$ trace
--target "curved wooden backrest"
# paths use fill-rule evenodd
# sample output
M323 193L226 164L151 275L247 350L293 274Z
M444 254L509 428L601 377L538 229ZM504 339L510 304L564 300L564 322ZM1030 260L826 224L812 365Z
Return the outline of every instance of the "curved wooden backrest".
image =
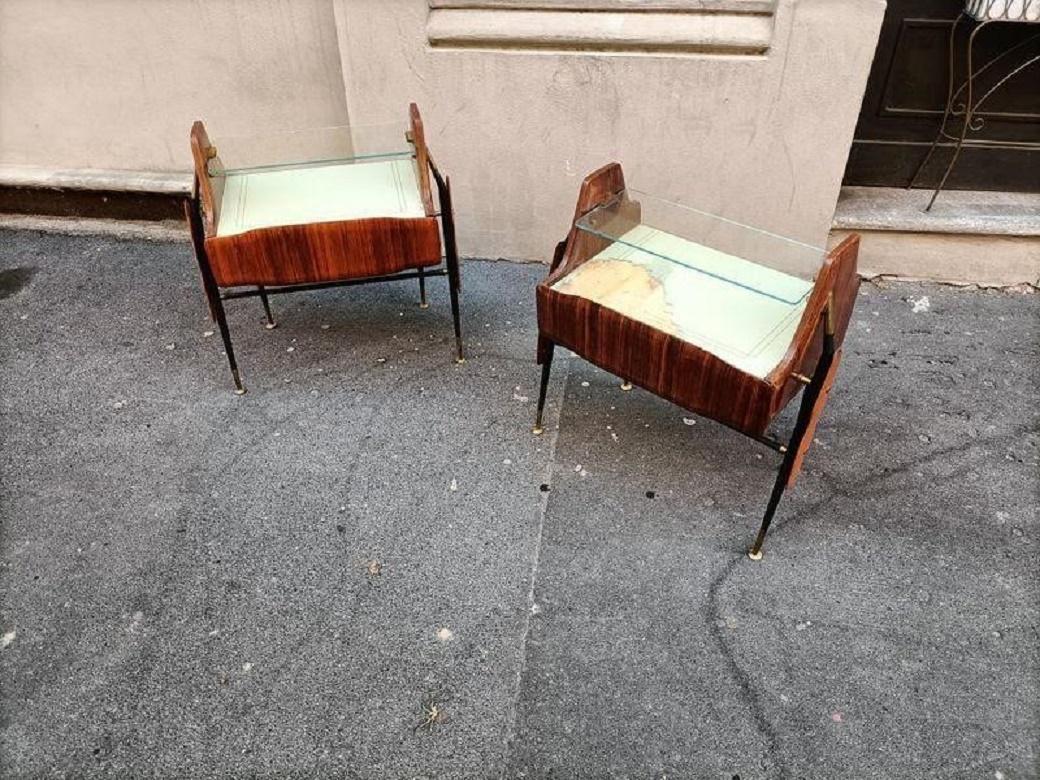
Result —
M624 174L620 163L613 162L605 165L586 176L582 183L573 218L574 223L591 210L612 200L626 188Z
M417 104L413 102L409 104L410 138L415 148L421 198L424 205L426 216L434 216L436 212L434 207L430 181L430 170L428 150L426 144L422 119Z
M196 120L192 126L190 134L190 141L198 190L198 195L201 201L204 231L206 236L215 236L219 204L219 200L222 190L222 178L214 191L214 183L208 172L208 161L216 156L217 149L212 146L202 121Z
M562 253L554 257L549 276L541 283L551 285L575 266L595 255L609 245L609 241L579 230L576 225L579 219L592 210L613 200L626 189L624 175L621 165L615 161L605 165L586 176L582 183L565 247Z

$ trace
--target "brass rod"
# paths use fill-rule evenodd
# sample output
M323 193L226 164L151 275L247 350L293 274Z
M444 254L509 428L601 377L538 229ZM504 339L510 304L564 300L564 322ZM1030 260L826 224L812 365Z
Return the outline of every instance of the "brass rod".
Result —
M782 454L787 453L787 446L773 438L765 435L754 437L757 441Z

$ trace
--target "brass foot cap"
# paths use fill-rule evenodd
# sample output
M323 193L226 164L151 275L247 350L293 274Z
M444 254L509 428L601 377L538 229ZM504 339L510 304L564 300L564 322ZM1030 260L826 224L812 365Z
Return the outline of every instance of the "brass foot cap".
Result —
M544 429L539 426L535 426L532 431L534 435L540 435L542 434Z
M458 364L462 364L466 362L466 360L463 356L462 358L456 358L456 363Z
M762 559L763 555L762 551L760 550L756 552L750 549L747 554L748 558L754 561L758 561Z
M420 303L418 308L425 309L429 308L429 303Z
M633 386L631 382L623 382L620 386L621 390L625 391L629 391L632 390Z
M235 394L240 396L245 394L247 390L243 387L244 388L236 388L234 391Z
M276 328L277 327L277 323L267 323L263 326L268 330L272 330Z

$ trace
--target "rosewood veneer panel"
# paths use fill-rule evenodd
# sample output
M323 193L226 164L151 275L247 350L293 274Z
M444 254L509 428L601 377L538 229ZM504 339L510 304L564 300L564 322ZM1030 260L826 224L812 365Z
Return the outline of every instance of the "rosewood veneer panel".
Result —
M441 245L437 219L433 217L411 219L381 218L284 226L251 231L234 236L207 238L205 244L216 282L221 287L244 285L285 285L321 282L384 275L412 268L435 266L441 261Z

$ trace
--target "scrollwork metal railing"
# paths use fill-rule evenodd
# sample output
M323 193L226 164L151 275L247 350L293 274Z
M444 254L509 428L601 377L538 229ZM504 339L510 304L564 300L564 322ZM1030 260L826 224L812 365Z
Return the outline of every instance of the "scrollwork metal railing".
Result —
M966 0L965 12L977 21L1040 22L1040 0Z
M953 142L953 150L944 172L925 210L930 211L956 164L965 145L982 146L993 149L1040 149L1040 141L1005 141L967 138L969 133L979 133L985 126L985 119L979 112L988 99L1010 81L1024 72L1040 70L1040 55L1030 51L1040 39L1040 31L998 53L979 67L974 61L975 40L983 29L994 23L1017 23L1040 24L1040 0L966 0L965 9L952 23L949 42L949 69L948 98L939 130L927 154L919 166L909 185L912 189L943 141ZM964 80L958 87L955 82L955 46L959 24L966 18L971 29L967 42L965 56L966 71ZM975 94L975 80L988 71L992 82L980 97ZM960 119L960 131L952 132L948 127L951 121Z

